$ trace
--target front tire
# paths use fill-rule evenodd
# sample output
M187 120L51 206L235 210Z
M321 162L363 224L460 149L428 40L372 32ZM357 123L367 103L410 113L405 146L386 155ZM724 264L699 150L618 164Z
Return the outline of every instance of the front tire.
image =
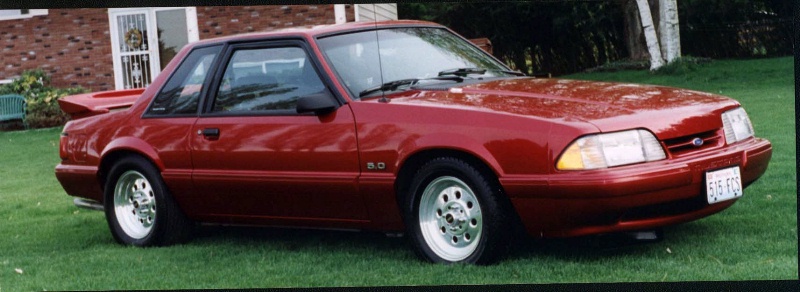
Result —
M146 160L137 156L131 156L120 159L111 169L105 186L104 203L105 215L114 239L121 244L139 246L163 246L185 241L189 237L192 225L191 221L187 219L172 198L156 168Z
M418 255L429 261L437 263L456 263L491 264L500 258L508 248L510 232L509 215L501 203L502 193L497 183L490 179L492 174L485 174L463 160L447 157L435 159L422 166L414 177L411 186L403 199L404 217L410 239Z

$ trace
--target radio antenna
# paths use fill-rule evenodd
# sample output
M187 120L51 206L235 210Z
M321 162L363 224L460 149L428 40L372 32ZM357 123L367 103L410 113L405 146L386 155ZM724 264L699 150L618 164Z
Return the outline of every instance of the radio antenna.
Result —
M383 75L382 64L380 49L380 41L377 24L378 20L377 13L377 4L372 3L372 6L374 26L375 26L375 32L377 49L378 63L380 78L380 83L381 85L385 83L383 79ZM388 104L389 100L386 96L385 91L381 90L381 98L377 101Z

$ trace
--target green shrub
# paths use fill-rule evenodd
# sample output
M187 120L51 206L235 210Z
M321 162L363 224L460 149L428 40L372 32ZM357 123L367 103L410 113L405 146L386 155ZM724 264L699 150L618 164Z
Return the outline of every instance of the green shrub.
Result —
M29 103L27 110L27 122L31 128L43 128L61 126L65 124L69 120L69 116L61 110L55 98L50 102ZM54 90L53 94L57 94L61 96L65 96L69 94L57 93Z
M27 102L27 113L26 120L31 128L42 128L59 126L63 125L69 120L69 116L60 109L57 100L64 96L88 92L81 87L61 89L50 86L50 77L41 69L24 71L20 77L7 84L0 85L0 94L8 94L10 93L23 95Z
M682 75L696 70L703 64L709 63L713 60L711 58L694 57L686 55L681 57L673 62L665 65L652 72L656 75ZM628 70L645 70L649 68L650 64L649 60L634 60L624 59L585 70L585 73L604 72L614 72Z
M671 63L665 65L654 71L653 70L653 74L660 75L682 75L697 70L701 64L710 63L712 59L708 58L701 58L689 56L684 56L679 58Z
M649 61L645 60L636 60L624 59L613 62L607 63L603 65L585 70L586 73L601 72L614 72L626 70L641 70L649 68Z

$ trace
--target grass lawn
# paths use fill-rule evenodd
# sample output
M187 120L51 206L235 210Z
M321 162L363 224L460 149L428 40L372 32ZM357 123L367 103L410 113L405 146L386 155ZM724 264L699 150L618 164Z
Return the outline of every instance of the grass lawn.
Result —
M672 281L798 279L796 167L793 57L740 61L716 61L684 75L662 76L640 71L572 75L568 78L620 81L667 85L723 94L741 101L754 123L756 134L772 141L774 150L770 167L764 177L745 191L745 196L727 211L701 220L664 229L665 239L660 242L615 248L596 248L610 245L610 240L595 237L563 240L531 240L513 249L505 261L493 266L437 265L425 263L416 258L404 238L389 238L377 233L247 228L204 227L189 244L162 248L134 248L117 245L112 239L102 213L76 208L55 179L52 168L58 163L58 141L60 129L0 132L0 285L0 291L57 290L158 289L344 286L591 282L649 282Z

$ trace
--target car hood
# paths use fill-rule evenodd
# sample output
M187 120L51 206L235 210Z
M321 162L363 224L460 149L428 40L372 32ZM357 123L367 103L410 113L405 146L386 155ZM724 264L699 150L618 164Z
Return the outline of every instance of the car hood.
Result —
M652 130L661 140L718 129L722 126L720 116L721 112L739 105L736 101L722 96L696 91L659 86L557 79L516 78L486 82L456 87L423 87L391 96L391 103L445 107L497 112L557 121L572 122L580 121L594 124L601 132L609 132L635 128L644 128Z

